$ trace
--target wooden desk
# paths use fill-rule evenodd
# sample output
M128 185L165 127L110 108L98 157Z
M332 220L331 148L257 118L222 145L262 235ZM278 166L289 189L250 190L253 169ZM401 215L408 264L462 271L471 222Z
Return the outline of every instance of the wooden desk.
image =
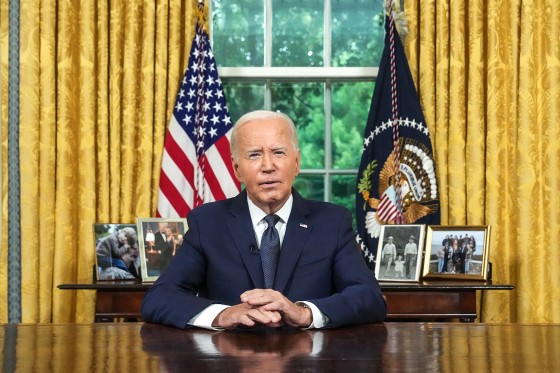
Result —
M472 282L458 281L425 281L418 283L399 283L381 282L380 285L387 301L388 310L387 321L404 320L416 321L420 320L441 321L458 319L462 321L475 321L478 315L476 297L476 291L501 290L510 290L515 288L511 285L502 285L476 281ZM71 290L97 290L95 313L95 321L110 321L115 318L140 318L140 307L144 294L151 285L148 283L117 281L113 282L100 282L92 284L62 284L57 288Z
M558 372L560 368L560 324L527 325L509 324L498 325L445 323L389 323L314 331L292 330L270 330L266 332L238 331L215 332L203 330L180 330L162 326L139 323L101 323L97 324L56 324L0 325L0 343L2 347L2 370L8 372L135 372L279 372L474 372Z

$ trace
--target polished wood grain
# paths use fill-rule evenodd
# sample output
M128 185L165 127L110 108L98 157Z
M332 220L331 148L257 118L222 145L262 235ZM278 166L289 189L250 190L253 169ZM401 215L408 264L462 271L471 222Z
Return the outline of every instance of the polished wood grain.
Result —
M473 322L478 318L476 291L503 290L510 290L514 288L512 285L494 284L490 282L472 281L424 281L422 282L381 282L380 285L387 302L388 310L387 320L392 321L400 320L429 321L459 320ZM62 284L57 287L66 290L97 290L95 313L95 321L111 321L118 318L140 318L140 307L144 294L151 285L150 283L118 281L105 281L96 283L82 284Z
M500 325L445 323L390 323L311 331L293 330L227 331L183 330L143 323L99 323L95 324L58 324L0 325L0 343L2 350L2 371L7 372L259 372L436 372L556 372L560 370L560 325L554 324L529 325L507 324Z

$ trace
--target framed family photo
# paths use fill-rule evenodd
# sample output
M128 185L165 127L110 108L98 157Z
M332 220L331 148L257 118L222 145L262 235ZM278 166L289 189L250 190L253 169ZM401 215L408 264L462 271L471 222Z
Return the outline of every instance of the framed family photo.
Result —
M486 280L488 275L488 262L490 235L490 226L427 226L426 252L424 262L423 276L427 278L449 278L471 280Z
M137 218L137 227L139 235L140 255L141 270L143 282L153 282L163 273L181 246L183 241L183 235L188 230L186 218Z
M96 271L96 280L100 281L107 280L134 280L141 278L140 269L140 261L138 243L137 225L133 224L103 223L93 223L95 245Z
M422 256L426 225L383 225L381 229L376 257L375 275L378 281L398 281L418 282L421 274Z

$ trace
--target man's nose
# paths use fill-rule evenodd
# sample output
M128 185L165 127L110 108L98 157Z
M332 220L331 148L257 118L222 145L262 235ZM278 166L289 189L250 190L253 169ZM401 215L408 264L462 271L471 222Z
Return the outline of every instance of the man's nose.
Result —
M274 161L273 157L271 153L266 153L266 151L263 155L262 162L262 166L263 170L270 170L274 169Z

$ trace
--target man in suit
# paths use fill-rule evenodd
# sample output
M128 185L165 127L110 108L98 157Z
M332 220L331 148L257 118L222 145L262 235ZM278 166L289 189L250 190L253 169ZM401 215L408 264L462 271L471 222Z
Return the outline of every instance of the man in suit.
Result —
M190 326L214 329L250 328L259 326L278 327L321 328L383 321L386 315L386 305L372 271L368 269L355 242L356 234L351 228L352 215L347 209L328 203L304 199L292 186L300 168L300 155L295 127L290 118L281 113L265 111L256 111L244 115L235 124L231 138L232 164L236 176L246 189L234 198L205 204L191 211L188 216L188 226L183 245L167 269L147 292L142 307L142 314L145 321L185 328ZM265 288L265 279L270 282L269 269L262 266L269 261L261 254L268 250L270 239L267 232L279 239L280 251L271 288ZM267 224L263 218L276 214L278 222Z

